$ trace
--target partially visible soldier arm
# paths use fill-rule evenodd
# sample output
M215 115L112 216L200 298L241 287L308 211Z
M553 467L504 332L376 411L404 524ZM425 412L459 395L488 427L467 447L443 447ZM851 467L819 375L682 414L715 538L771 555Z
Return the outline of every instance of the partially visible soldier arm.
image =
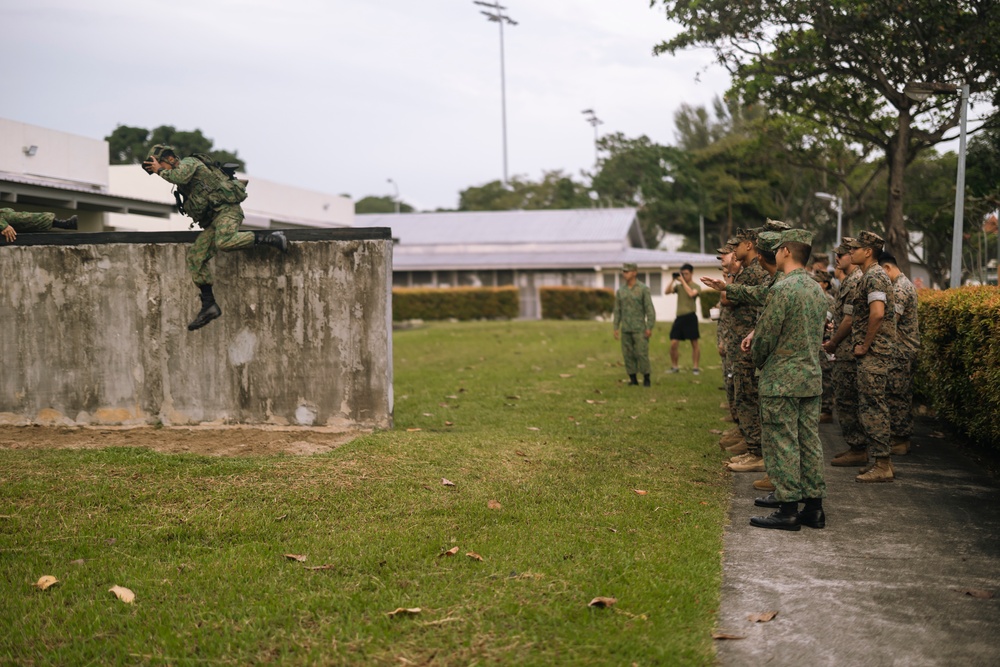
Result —
M843 340L850 334L853 321L852 315L845 314L839 326L830 339L823 346L826 351L832 354Z
M651 293L650 290L646 289L644 295L644 310L646 322L645 328L647 332L651 332L655 326L656 319L655 310L651 297Z
M730 301L739 304L744 304L752 306L764 306L770 285L761 284L755 285L745 285L731 284L726 286L725 291L726 298Z
M191 180L196 170L199 163L195 159L186 158L181 160L177 167L172 169L165 168L157 172L160 177L173 184L184 184Z
M622 311L621 300L616 292L613 313L613 327L616 335L619 329L622 317Z
M869 302L869 316L868 325L865 338L862 344L855 347L855 356L864 356L868 351L878 332L884 318L885 310L885 302L877 299ZM862 348L859 355L858 348Z
M757 324L752 333L752 339L750 351L755 367L762 368L775 348L786 316L786 309L785 299L779 294L772 293L772 298L758 320Z

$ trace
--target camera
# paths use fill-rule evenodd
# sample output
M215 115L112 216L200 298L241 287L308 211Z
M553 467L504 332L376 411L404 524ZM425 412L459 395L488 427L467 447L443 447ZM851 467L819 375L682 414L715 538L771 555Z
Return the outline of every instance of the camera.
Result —
M671 273L674 280L679 279L681 276L682 275L678 272Z
M145 170L148 175L153 175L152 166L152 162L149 158L141 163L142 168Z

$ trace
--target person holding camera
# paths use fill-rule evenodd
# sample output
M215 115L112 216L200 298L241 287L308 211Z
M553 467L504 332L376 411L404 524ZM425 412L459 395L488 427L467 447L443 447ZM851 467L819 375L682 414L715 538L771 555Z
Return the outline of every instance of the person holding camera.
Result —
M670 336L671 343L670 352L672 366L669 373L678 373L679 351L680 340L690 340L692 345L693 375L700 375L699 363L700 358L698 317L696 311L696 301L700 294L701 289L692 279L694 267L690 264L684 264L679 271L672 274L672 279L665 290L665 294L671 294L676 293L678 297L675 319L671 329Z
M203 229L187 253L187 267L193 281L199 288L202 308L187 328L192 331L203 327L223 314L213 294L213 279L209 263L218 251L234 251L257 245L267 245L287 253L288 242L283 232L240 232L239 227L245 216L240 204L246 197L245 183L237 180L206 156L198 155L179 159L171 146L157 144L151 148L148 158L141 165L148 174L156 174L176 187L179 211L188 216Z

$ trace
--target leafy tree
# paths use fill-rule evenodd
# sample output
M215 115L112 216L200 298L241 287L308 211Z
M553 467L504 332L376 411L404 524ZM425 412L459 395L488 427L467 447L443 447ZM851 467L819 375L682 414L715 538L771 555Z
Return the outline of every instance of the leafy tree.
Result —
M559 170L543 172L542 181L532 181L524 177L514 176L506 187L499 179L480 186L470 187L460 192L459 211L563 209L588 208L593 205L585 185L574 180Z
M360 214L387 213L396 213L396 201L392 197L386 196L367 196L355 202L355 213ZM409 213L414 211L414 208L410 205L400 201L399 206L400 213Z
M956 96L931 95L921 102L910 98L915 83L969 84L973 100L995 104L1000 100L1000 4L991 0L838 0L830 3L811 0L763 0L753 3L724 0L651 0L651 4L664 4L667 17L682 24L683 32L653 48L655 54L672 53L690 47L709 47L733 76L736 90L744 99L759 100L767 107L826 126L841 134L845 140L879 147L886 157L888 187L884 223L887 245L907 271L906 230L903 214L905 168L920 152L944 140L947 132L959 122L960 104ZM985 119L986 127L997 123L998 116L992 111Z
M148 154L151 147L157 144L170 144L181 157L189 156L195 153L205 153L221 163L235 163L242 172L246 170L245 162L237 156L237 152L214 148L212 140L204 136L200 128L193 131L177 131L173 126L159 126L151 131L142 128L119 125L105 140L109 142L109 156L110 164L140 164Z

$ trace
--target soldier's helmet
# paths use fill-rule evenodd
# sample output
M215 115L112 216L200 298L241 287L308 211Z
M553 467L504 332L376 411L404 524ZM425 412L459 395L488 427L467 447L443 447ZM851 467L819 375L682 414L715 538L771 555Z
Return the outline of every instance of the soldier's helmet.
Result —
M172 147L168 145L157 144L152 146L149 153L149 157L159 160L163 153L168 152L172 154L177 155L176 154Z

